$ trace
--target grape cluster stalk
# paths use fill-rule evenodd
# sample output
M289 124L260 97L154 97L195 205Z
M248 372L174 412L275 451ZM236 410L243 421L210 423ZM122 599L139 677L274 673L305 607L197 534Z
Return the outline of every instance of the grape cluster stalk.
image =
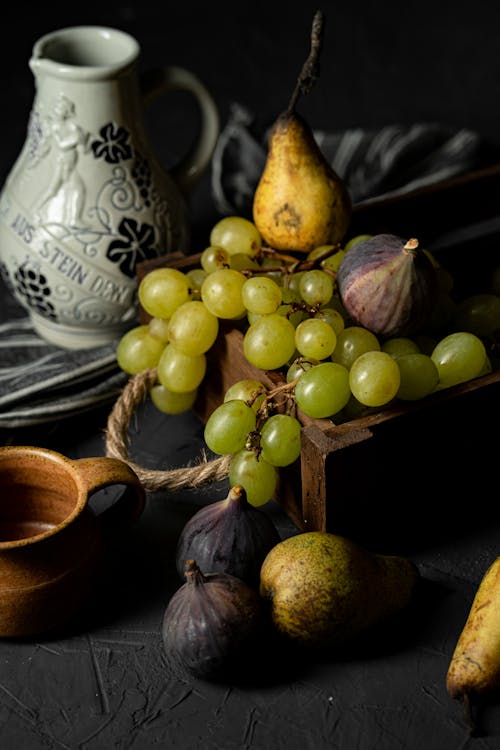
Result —
M453 279L434 259L440 284L440 299L427 330L414 337L380 338L348 317L336 288L336 275L344 255L369 235L356 235L344 244L319 246L306 255L283 254L265 246L254 223L240 216L228 216L216 222L197 266L185 272L170 266L153 269L142 278L138 291L139 301L151 321L131 328L119 341L116 354L119 367L132 376L147 370L155 370L157 380L148 388L152 402L165 414L177 414L192 409L207 372L207 354L219 337L221 321L229 321L243 331L242 356L259 371L280 371L284 384L269 391L259 379L237 381L225 392L223 402L212 412L204 428L205 442L212 453L229 458L229 482L243 486L252 505L263 505L275 496L279 485L279 470L300 458L301 423L297 410L311 418L329 418L340 424L397 402L414 401L497 369L500 304L497 268L492 274L491 289L459 300L453 298Z

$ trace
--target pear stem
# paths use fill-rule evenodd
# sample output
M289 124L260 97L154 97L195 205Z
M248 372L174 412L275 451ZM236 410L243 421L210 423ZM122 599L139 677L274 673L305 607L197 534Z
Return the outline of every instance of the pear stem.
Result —
M310 52L302 68L287 108L286 115L291 116L295 110L298 101L301 96L308 93L316 81L319 77L319 61L322 47L324 24L324 15L321 10L317 10L314 15L312 24L311 37L311 47Z

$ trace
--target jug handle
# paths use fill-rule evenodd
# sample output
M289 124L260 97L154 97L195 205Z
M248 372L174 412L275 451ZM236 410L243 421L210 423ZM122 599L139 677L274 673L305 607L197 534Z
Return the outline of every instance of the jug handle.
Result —
M124 526L129 526L138 519L144 510L145 502L145 491L136 473L123 460L110 457L95 457L89 458L76 459L74 463L87 488L87 492L89 496L98 491L112 485L124 485L125 489L113 504L98 514L104 533L110 533Z
M145 106L149 105L152 101L162 94L174 91L186 91L193 95L198 104L200 115L200 128L194 142L184 157L170 169L169 173L183 194L187 197L196 185L208 167L215 148L220 131L220 119L219 112L212 96L206 87L197 76L184 68L176 66L165 66L160 68L155 68L142 72L139 77L139 82L142 98Z

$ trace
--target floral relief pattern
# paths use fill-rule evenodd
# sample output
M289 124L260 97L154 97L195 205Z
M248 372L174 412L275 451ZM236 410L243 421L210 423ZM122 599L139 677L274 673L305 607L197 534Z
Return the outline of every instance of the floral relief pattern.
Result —
M51 295L51 289L45 274L29 263L23 263L17 270L14 276L14 283L16 290L25 300L28 306L48 318L56 320L57 316L53 305L49 298Z
M104 158L105 161L111 164L116 164L132 157L132 149L129 140L129 133L126 129L111 122L109 122L101 128L99 132L100 138L93 141L91 145L95 158Z
M158 253L155 246L155 231L154 227L146 223L141 224L130 218L125 217L121 221L118 228L121 237L114 240L109 244L106 256L109 260L117 264L122 272L128 277L133 278L135 274L135 269L137 263L150 258L156 257Z

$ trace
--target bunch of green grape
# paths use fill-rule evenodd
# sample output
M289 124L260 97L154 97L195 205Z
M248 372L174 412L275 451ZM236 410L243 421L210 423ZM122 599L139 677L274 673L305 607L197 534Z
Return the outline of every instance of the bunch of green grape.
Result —
M249 379L236 381L226 392L223 401L210 415L205 426L204 437L207 445L214 453L231 456L229 478L232 486L240 485L245 488L248 501L255 506L262 505L274 497L279 483L279 469L295 462L301 454L301 423L292 410L279 410L278 388L274 391L269 392L261 381Z
M117 344L117 364L129 374L156 367L158 381L151 389L152 402L163 412L174 415L192 408L207 371L207 354L218 338L220 321L233 321L242 331L242 356L259 371L281 371L286 387L282 393L292 406L284 413L272 413L273 398L259 381L241 382L231 388L207 422L205 436L208 447L217 454L231 455L231 482L244 486L251 502L257 505L269 500L276 490L279 468L295 461L300 454L300 411L309 417L348 421L397 401L417 401L439 390L473 379L496 368L496 360L484 343L497 342L500 328L500 298L498 294L498 273L493 275L491 290L454 302L452 278L437 265L442 296L434 317L436 326L431 334L383 339L348 319L336 289L336 273L345 254L368 234L355 237L344 245L324 245L299 259L264 247L256 226L244 217L228 216L213 225L208 246L199 256L199 265L185 272L169 266L150 271L138 285L139 302L151 318L149 323L130 329Z
M244 312L241 300L241 288L247 277L226 263L231 251L237 260L241 255L247 261L261 249L260 235L252 223L240 217L230 217L219 222L212 229L209 246L201 256L201 265L186 272L172 267L161 267L148 272L141 281L138 288L139 301L143 309L150 317L149 323L132 327L120 340L116 350L117 364L128 374L134 375L144 370L157 368L157 381L150 393L153 403L166 414L177 414L192 409L207 370L206 354L214 344L218 336L220 319L238 319Z

